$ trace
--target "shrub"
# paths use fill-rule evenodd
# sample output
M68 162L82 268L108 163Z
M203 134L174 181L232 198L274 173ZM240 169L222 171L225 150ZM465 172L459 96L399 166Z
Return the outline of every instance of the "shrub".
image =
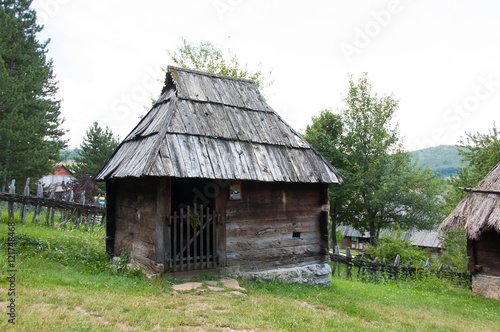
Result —
M375 246L370 246L367 252L368 256L373 260L376 256L380 260L385 258L388 264L393 264L398 254L400 255L401 261L403 264L409 261L414 265L418 265L421 260L426 260L428 255L427 252L411 244L411 242L403 240L403 232L400 230L395 230L392 232L388 232L383 234Z
M467 263L468 259L466 249L466 238L465 229L457 229L449 230L441 234L440 239L442 245L442 249L441 254L439 258L440 263L449 264L451 269L454 270L458 269L463 272L465 272L467 268Z

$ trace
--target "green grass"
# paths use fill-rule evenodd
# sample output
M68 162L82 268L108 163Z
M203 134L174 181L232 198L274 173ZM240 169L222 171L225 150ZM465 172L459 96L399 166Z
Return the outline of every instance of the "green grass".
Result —
M246 296L235 296L228 290L213 293L204 286L203 291L173 292L172 285L183 281L167 278L149 279L131 272L120 272L105 260L103 234L90 234L75 230L70 232L42 226L16 225L16 234L23 234L19 241L19 254L16 261L16 309L17 317L15 328L7 322L6 309L8 289L5 242L7 223L0 223L0 265L2 276L0 280L0 330L39 331L138 331L155 330L194 331L458 331L478 330L483 331L499 331L500 301L471 295L469 290L456 288L444 281L434 280L369 283L334 278L331 287L240 281L240 285L246 289ZM196 281L219 280L215 275L201 275Z

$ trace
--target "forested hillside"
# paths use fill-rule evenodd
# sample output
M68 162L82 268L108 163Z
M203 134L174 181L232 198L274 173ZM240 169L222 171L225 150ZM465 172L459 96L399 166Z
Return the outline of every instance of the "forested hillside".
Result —
M442 145L433 147L410 152L417 158L419 164L427 166L435 173L441 173L444 177L448 176L457 172L460 167L460 158L457 147L453 145Z

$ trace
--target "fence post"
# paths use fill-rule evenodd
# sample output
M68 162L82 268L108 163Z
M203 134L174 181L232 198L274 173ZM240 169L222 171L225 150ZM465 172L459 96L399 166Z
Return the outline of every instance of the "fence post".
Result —
M38 226L40 223L40 217L41 207L42 206L38 205L35 208L35 210L34 221L35 219ZM36 197L39 198L43 197L43 188L41 184L42 183L38 183Z
M25 224L26 222L26 216L27 208L27 204L23 203L21 207L21 216L22 224ZM29 176L26 180L26 183L24 189L24 196L29 196L30 194L29 185L30 179Z
M63 224L65 231L67 228L67 224L69 217L70 210L65 210L64 213L64 219ZM72 189L71 189L68 197L67 198L67 202L72 202L74 194Z
M377 276L378 266L378 257L375 257L374 261L373 262L373 266L372 264L373 268L372 270L373 272L373 276L376 280Z
M347 247L346 250L346 259L347 257L346 266L346 278L348 278L350 277L351 263L350 259L352 259L352 256L350 251L350 247Z
M2 217L2 203L0 200L0 220ZM4 190L4 186L2 183L0 186L0 192L2 192L3 194Z
M332 276L335 276L335 272L337 267L337 263L338 265L336 258L333 263ZM339 251L338 246L335 246L334 249L333 254L336 255L337 255L338 249Z
M92 232L94 232L95 223L97 218L97 214L93 214L92 221ZM98 195L98 198L94 203L95 206L99 206L100 205L99 200L100 195Z
M46 225L49 225L49 219L51 210L52 212L52 219L50 223L53 227L54 223L54 208L47 207L46 221ZM57 185L53 188L53 189L50 194L49 199L53 199Z
M425 267L430 270L431 266L430 258L428 258L426 262Z
M83 213L82 212L84 211L80 211L77 209L75 213L75 217L74 224L77 228L78 230L80 225L81 221L81 218ZM85 197L86 191L83 191L81 195L80 202L83 206L85 203Z
M364 269L365 253L363 252L361 257L360 260L360 264L358 268L357 277L358 280L359 278L360 273L362 274Z
M397 276L397 272L398 272L400 264L400 256L401 255L397 254L394 264L393 273L393 280L396 280Z
M8 202L8 216L9 220L13 220L14 218L14 202ZM15 179L13 179L9 187L9 194L15 194Z

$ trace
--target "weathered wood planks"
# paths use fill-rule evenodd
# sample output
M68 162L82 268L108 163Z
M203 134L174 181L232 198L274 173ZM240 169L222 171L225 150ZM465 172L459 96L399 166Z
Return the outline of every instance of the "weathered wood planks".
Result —
M160 176L264 181L268 182L337 183L343 182L336 169L330 165L296 132L275 112L268 106L252 81L232 78L171 67L163 94L166 98L160 98L150 111L130 133L98 175L97 179L151 176Z
M238 265L247 265L253 261L259 269L271 265L279 266L324 259L328 243L324 241L324 236L328 237L328 230L322 227L321 219L324 213L323 209L322 192L326 187L316 184L294 184L260 183L245 181L242 184L243 199L239 201L230 201L226 203L226 234L227 266Z

